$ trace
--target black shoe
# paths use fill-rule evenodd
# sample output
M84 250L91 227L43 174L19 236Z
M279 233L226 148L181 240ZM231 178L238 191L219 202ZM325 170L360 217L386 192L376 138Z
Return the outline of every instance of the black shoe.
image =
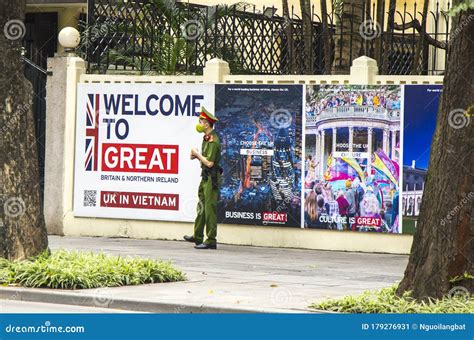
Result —
M198 249L217 249L217 245L215 244L209 244L204 243L197 245L193 248Z
M199 244L193 236L189 236L185 235L183 238L185 241L195 243L195 245L198 245Z

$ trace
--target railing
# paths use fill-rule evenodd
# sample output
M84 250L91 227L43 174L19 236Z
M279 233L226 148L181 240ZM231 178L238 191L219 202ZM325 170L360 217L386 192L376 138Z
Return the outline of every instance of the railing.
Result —
M313 116L307 113L306 117L306 121L309 126L314 125L319 122L324 120L333 119L361 118L366 119L368 113L372 116L370 117L376 119L389 120L387 121L393 120L395 121L400 119L400 114L399 110L388 111L387 109L381 107L367 106L342 106L338 107L330 108L322 110L319 114Z
M45 158L46 107L46 87L47 71L42 67L29 58L31 56L27 54L21 58L24 64L24 72L25 76L32 84L34 93L32 110L34 119L35 128L36 144L38 151L38 158L40 181L40 189L42 193L44 190L44 180Z
M83 35L82 55L89 63L88 73L126 72L137 71L143 74L201 74L206 60L216 57L229 61L232 74L266 74L270 75L346 73L355 58L366 55L378 61L380 74L393 75L439 75L444 71L446 64L447 43L449 36L450 20L445 12L449 7L441 9L437 3L432 11L422 13L416 3L410 9L406 4L401 8L389 8L388 3L381 1L383 10L377 10L376 3L361 1L362 5L334 6L327 15L318 14L312 7L310 27L294 13L294 7L287 13L278 15L275 8L264 8L261 12L253 6L240 3L236 5L206 6L163 0L130 0L126 2L114 0L88 0L88 13L86 22L82 21Z

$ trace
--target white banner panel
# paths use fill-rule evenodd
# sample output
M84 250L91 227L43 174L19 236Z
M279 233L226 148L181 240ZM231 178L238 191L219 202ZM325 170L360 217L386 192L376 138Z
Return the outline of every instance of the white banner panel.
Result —
M351 158L364 158L364 159L368 158L369 154L370 153L364 152L333 152L333 157L340 158L346 157Z
M190 160L190 150L194 147L200 149L203 135L195 131L201 106L214 113L214 85L176 84L159 85L155 84L79 84L77 102L74 205L74 216L183 221L193 221L196 213L197 193L200 177L200 162Z
M274 150L262 149L240 149L240 155L262 156L273 156L274 154Z

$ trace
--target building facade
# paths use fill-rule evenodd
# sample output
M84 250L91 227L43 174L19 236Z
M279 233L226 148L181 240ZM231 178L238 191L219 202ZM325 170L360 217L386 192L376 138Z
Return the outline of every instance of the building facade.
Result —
M371 166L373 153L380 149L392 159L399 160L400 126L400 108L393 109L366 102L364 106L349 102L340 106L325 108L315 115L306 115L306 144L314 142L314 156L316 160L316 178L322 179L327 168L326 164L330 155L335 158L349 157L358 159L363 170L369 175L373 173ZM373 93L369 88L366 93Z
M412 161L412 166L403 166L403 181L402 204L402 214L405 216L418 216L420 210L422 199L427 169L416 168L416 164L415 161Z

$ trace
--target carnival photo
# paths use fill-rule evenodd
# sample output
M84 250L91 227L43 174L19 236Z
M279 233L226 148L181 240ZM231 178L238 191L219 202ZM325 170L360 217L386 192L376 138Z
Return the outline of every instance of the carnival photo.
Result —
M304 190L304 228L400 233L402 228L399 219L399 206L401 131L400 123L402 96L401 87L397 85L371 86L343 85L306 86Z

